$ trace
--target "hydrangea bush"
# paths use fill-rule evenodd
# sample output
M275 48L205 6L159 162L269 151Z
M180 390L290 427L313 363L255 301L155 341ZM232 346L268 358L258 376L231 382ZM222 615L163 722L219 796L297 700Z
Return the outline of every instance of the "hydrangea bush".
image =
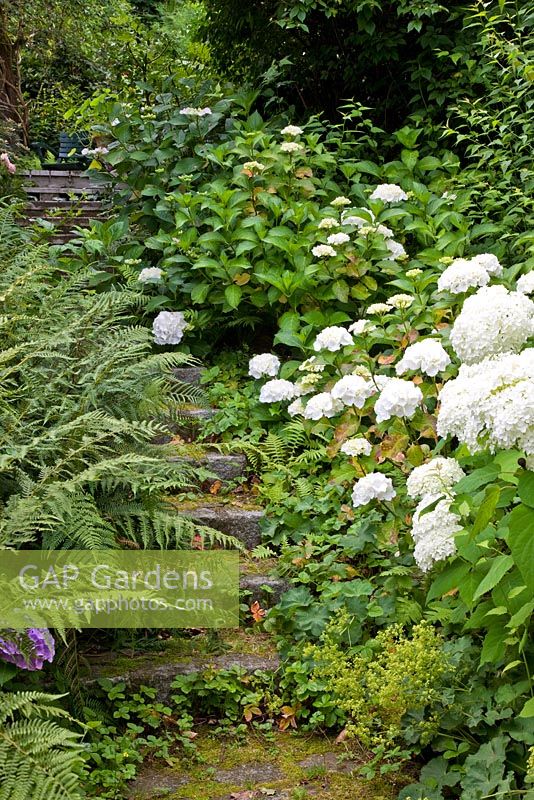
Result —
M300 340L302 357L282 363L279 372L292 404L270 396L273 418L298 420L309 438L320 442L331 463L332 483L339 487L339 514L356 520L360 528L380 522L394 547L388 576L410 574L414 598L421 597L419 614L440 625L453 642L470 641L481 671L487 667L519 687L510 701L516 723L503 722L491 730L503 753L527 752L516 743L530 741L525 732L534 711L529 695L532 649L529 634L534 606L533 560L534 556L534 348L529 346L534 332L534 305L525 291L530 285L529 271L516 280L517 269L504 269L494 254L484 253L469 259L450 260L448 264L394 272L388 285L403 295L385 293L384 302L372 303L345 326L329 326ZM462 755L455 750L455 783L462 783L462 768L483 753L490 730L475 725L477 737L464 740ZM434 744L438 753L453 746L446 729L436 721ZM442 797L421 785L414 796ZM403 615L402 596L391 596L398 615ZM360 623L359 635L350 622L352 641L364 637ZM284 624L280 615L271 622L273 629ZM311 552L309 540L299 550ZM456 690L452 681L450 703ZM286 607L297 601L294 594Z

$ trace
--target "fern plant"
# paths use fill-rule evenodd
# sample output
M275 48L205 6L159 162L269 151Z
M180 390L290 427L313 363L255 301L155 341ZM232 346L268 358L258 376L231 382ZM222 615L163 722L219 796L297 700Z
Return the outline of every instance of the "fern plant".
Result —
M82 797L79 784L83 761L80 735L60 724L74 722L68 713L53 703L61 697L33 691L12 693L0 692L0 800L75 800Z
M154 444L169 434L168 420L176 418L182 405L196 401L198 392L174 380L173 368L193 361L181 353L153 353L150 331L136 322L146 298L129 289L96 294L91 288L91 272L68 257L55 264L45 257L45 250L29 245L13 225L8 213L0 210L0 257L4 266L0 276L0 299L4 307L0 322L0 484L0 549L34 543L44 548L187 547L199 530L192 522L177 515L165 496L196 484L194 464L170 460L169 446ZM226 545L230 540L217 536Z

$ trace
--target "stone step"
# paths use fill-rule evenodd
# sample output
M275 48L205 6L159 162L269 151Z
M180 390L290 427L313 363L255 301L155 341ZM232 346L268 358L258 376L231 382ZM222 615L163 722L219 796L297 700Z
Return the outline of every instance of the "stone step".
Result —
M196 386L201 386L201 377L205 371L204 367L198 366L200 367L189 367L181 368L177 367L173 369L173 373L179 381Z
M288 582L275 576L269 575L243 573L240 578L240 588L241 592L246 592L248 596L244 598L249 605L254 602L258 602L263 608L270 608L278 603L283 593L287 591L290 587Z
M261 532L260 523L264 516L264 510L257 508L245 508L241 506L218 503L210 504L208 500L205 504L200 503L191 507L177 504L176 509L178 513L191 519L200 525L204 525L215 529L227 535L233 536L244 544L247 549L252 550L261 542Z
M93 184L93 181L81 171L69 170L32 170L22 173L26 183L39 187L56 185L82 188Z
M27 204L25 211L32 210L44 212L59 210L72 210L73 207L85 211L102 211L102 205L101 201L79 200L74 203L68 200L61 200L57 201L51 200L34 200Z
M258 670L273 672L279 667L279 660L276 654L258 655L235 652L218 655L206 655L189 657L178 659L163 652L139 659L131 658L126 668L113 669L113 663L100 665L91 658L91 679L85 681L86 686L94 684L98 678L105 677L115 683L124 682L129 689L134 689L142 685L146 685L157 690L158 699L163 702L168 702L175 691L170 687L176 675L200 674L208 670L223 670L239 667L248 674Z
M60 198L72 196L99 196L102 190L97 186L85 185L81 187L72 187L59 185L35 186L25 186L25 192L30 196L37 196L45 198Z
M222 481L231 481L236 479L242 477L246 467L246 456L237 454L235 455L225 455L215 452L208 452L198 458L186 456L177 456L170 459L172 461L184 461L189 464L194 464L202 466L214 475L218 479Z
M21 224L30 224L39 220L44 220L55 225L56 228L62 228L76 226L87 227L95 220L102 220L106 218L104 214L77 214L74 207L72 212L59 215L43 214L39 212L32 212L32 210L26 210L24 213L25 216L21 218Z

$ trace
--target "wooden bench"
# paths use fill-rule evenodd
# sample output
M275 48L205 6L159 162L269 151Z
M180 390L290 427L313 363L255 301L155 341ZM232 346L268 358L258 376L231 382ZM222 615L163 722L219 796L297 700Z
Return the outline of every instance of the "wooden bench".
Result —
M56 161L50 162L46 162L46 158L50 150L47 144L43 142L33 142L30 147L40 158L44 169L49 170L64 170L68 168L76 170L81 170L86 169L90 162L90 159L82 155L82 150L88 146L89 142L89 135L83 132L70 134L62 130L59 135L59 148Z

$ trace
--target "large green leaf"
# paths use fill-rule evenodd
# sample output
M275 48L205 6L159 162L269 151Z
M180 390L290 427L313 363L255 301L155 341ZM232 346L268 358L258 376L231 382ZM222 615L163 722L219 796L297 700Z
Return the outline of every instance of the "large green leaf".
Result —
M509 531L507 541L515 561L528 588L534 593L534 509L522 504L514 509L508 517Z
M492 589L499 583L502 578L514 565L514 558L510 555L499 555L493 559L489 571L482 580L474 594L473 599L475 601L484 594Z

